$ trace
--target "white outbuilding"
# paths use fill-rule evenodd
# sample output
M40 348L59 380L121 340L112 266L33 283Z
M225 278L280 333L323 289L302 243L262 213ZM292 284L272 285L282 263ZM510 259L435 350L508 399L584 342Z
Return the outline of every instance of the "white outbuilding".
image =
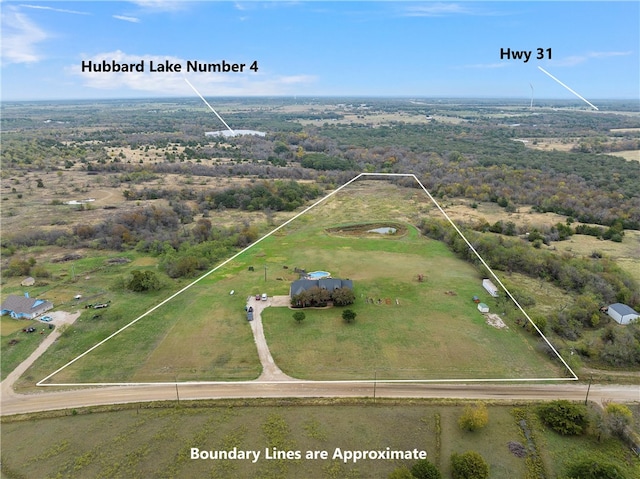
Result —
M484 303L479 303L477 306L478 310L482 313L488 313L489 311L489 306Z
M615 303L610 305L607 309L607 314L617 322L620 324L625 325L630 323L640 317L640 314L633 309L627 305L620 303Z
M498 288L492 283L490 279L483 279L482 281L482 285L487 292L493 297L498 297Z

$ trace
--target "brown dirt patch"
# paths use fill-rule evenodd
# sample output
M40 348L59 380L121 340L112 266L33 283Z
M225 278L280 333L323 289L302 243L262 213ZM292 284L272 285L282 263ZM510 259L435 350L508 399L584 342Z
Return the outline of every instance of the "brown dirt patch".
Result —
M491 313L486 313L485 316L486 321L489 325L498 329L508 329L507 325L504 322L497 314Z

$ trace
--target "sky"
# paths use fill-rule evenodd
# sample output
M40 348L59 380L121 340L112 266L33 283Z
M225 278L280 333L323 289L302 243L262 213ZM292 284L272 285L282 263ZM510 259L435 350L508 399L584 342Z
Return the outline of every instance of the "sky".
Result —
M173 97L204 96L356 96L502 98L577 98L566 86L586 99L640 99L640 2L474 1L342 1L338 2L304 1L264 2L139 0L126 2L106 1L82 1L68 2L20 0L0 2L1 18L0 92L2 101ZM145 72L81 72L82 61L144 64ZM187 62L218 63L245 64L243 72L186 72ZM181 64L182 72L150 71L151 61L155 65ZM506 50L531 53L529 60L500 57ZM254 61L258 71L248 70Z

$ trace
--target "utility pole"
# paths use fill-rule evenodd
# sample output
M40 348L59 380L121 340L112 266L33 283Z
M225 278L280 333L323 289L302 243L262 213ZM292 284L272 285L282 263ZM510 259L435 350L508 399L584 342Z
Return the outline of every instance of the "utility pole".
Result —
M377 375L377 370L375 370L374 373L374 387L373 394L374 404L376 401L376 393Z
M180 400L178 387L177 376L175 379L175 383L176 393L178 405L180 404Z
M588 387L585 399L584 405L586 406L588 401L588 397L590 390L591 382L592 384L593 375L591 375L589 379Z
M267 267L265 264L264 269L264 280L266 283L267 279Z

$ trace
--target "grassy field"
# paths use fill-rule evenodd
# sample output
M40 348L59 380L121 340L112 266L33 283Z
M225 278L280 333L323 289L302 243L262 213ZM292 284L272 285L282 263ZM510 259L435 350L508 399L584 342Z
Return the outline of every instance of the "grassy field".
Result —
M333 459L335 450L423 450L446 478L450 476L450 454L473 450L479 452L490 465L491 479L527 478L528 467L525 459L517 457L508 450L509 441L526 443L514 414L514 406L489 405L489 425L475 433L463 431L456 425L464 404L433 401L373 401L364 399L343 401L337 400L311 401L293 400L269 401L261 400L182 403L181 407L174 404L158 404L90 409L2 419L2 477L129 478L168 478L191 477L229 478L248 477L258 478L365 479L386 478L391 471L402 465L412 466L413 460L362 460L355 463ZM617 462L628 479L640 474L640 465L619 441L613 440L597 443L587 437L569 438L559 436L542 428L537 420L528 419L527 423L542 459L546 477L558 477L570 462L587 455ZM249 460L192 460L189 453L192 446L204 450L248 450L261 452L261 456L254 464ZM265 449L272 451L274 447L282 451L301 451L302 459L265 460ZM327 451L328 459L305 459L306 451ZM520 405L530 418L534 416L534 405Z
M2 353L0 365L1 371L0 377L2 381L19 364L27 358L52 331L44 323L38 322L18 320L13 319L8 316L3 316L0 320L1 334L0 336ZM31 333L24 332L21 330L31 326L36 327L38 331Z
M521 334L518 328L498 329L488 326L471 299L475 294L492 307L496 303L480 286L480 277L472 266L457 259L442 243L421 237L413 227L409 227L406 235L354 236L327 233L337 226L365 222L394 224L397 220L410 222L431 205L424 194L392 186L385 182L359 182L303 216L304 221L292 223L283 234L278 248L287 248L290 263L309 270L328 270L336 277L353 279L356 302L352 308L358 315L353 325L342 322L340 308L305 311L307 318L299 325L292 320L292 310L271 307L263 313L266 337L275 360L285 372L296 377L320 379L371 378L408 379L560 377L562 370L534 351L532 336ZM417 282L417 274L424 274L425 282ZM265 255L276 254L264 246Z
M543 378L564 376L564 370L534 350L536 339L516 327L501 330L488 325L471 300L474 294L491 306L496 305L480 286L480 278L472 266L456 258L442 243L420 237L416 229L408 226L405 234L355 237L326 232L330 227L361 222L412 222L426 205L423 195L382 182L364 182L332 198L257 245L55 376L53 382L104 382L254 379L261 373L251 330L245 319L244 307L247 296L265 292L271 295L288 295L289 283L298 277L293 268L328 270L336 277L353 279L356 298L354 309L359 316L351 326L342 323L340 309L308 311L306 320L300 326L293 321L288 308L269 308L265 313L265 335L276 362L287 374L311 379L382 378L392 379L501 378ZM169 289L141 295L120 290L117 301L97 320L86 314L28 372L22 386L43 377L170 295ZM426 281L417 282L417 274L424 274Z

